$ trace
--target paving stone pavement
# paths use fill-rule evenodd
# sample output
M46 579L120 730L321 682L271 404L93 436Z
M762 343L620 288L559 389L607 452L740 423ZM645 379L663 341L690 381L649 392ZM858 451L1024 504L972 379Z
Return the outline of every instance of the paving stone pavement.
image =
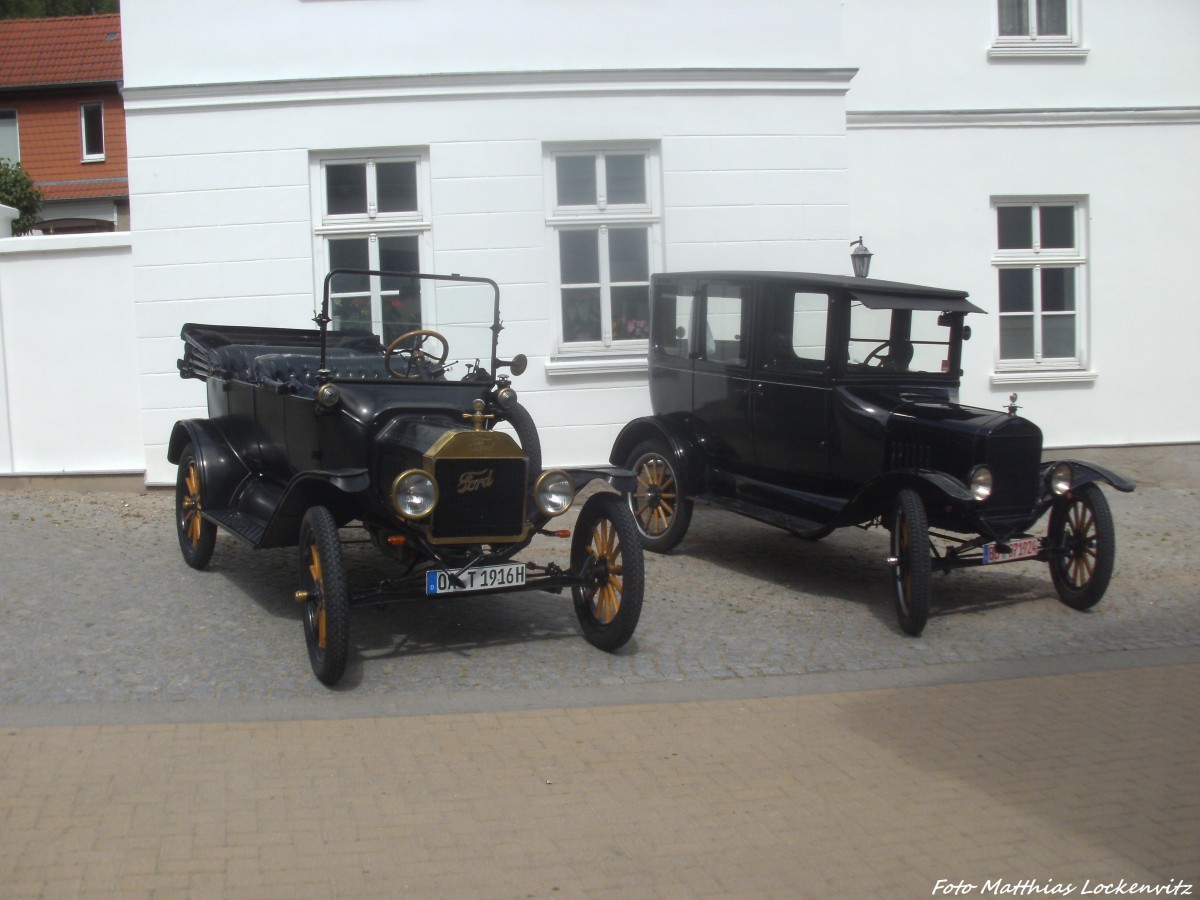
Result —
M955 574L935 582L933 618L919 640L898 632L887 590L883 532L842 531L817 544L702 507L683 546L669 557L648 556L646 609L633 642L617 655L594 650L580 637L568 598L534 593L355 611L351 667L343 687L327 691L309 673L298 612L289 599L296 563L289 551L255 552L222 535L210 571L194 573L179 559L167 493L0 492L0 603L5 625L0 667L0 897L75 896L918 897L963 882L962 896L1063 894L1138 882L1178 896L1200 892L1200 579L1193 562L1191 524L1200 520L1200 486L1149 480L1133 496L1108 492L1118 529L1118 567L1107 598L1088 614L1058 604L1044 566L1022 564ZM355 547L353 571L383 577L374 549ZM536 556L565 558L565 542L546 541Z

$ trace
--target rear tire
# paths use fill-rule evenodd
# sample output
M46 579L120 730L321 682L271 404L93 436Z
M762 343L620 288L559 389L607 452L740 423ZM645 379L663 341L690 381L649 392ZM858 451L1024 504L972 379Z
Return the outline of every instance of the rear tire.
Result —
M1050 574L1061 602L1075 610L1087 610L1101 601L1110 582L1115 558L1115 533L1110 509L1102 491L1096 484L1089 484L1073 492L1071 497L1060 499L1052 508L1048 531L1048 543L1051 551L1064 550L1064 555L1055 554L1049 561Z
M349 649L349 594L337 524L329 510L315 505L306 512L300 529L300 588L304 595L304 630L312 670L318 679L327 686L334 686L344 674Z
M198 571L206 568L214 552L217 526L203 517L203 500L200 468L193 445L189 443L184 448L180 458L177 473L175 508L178 540L185 563Z
M900 627L909 635L920 636L929 617L932 573L931 556L926 513L920 497L915 491L905 488L898 492L893 514L891 536L891 555L897 561L894 565L894 594L896 611Z
M681 542L688 529L693 510L693 502L684 494L673 452L660 440L650 440L638 445L628 457L626 467L634 473L637 479L636 489L627 495L627 504L632 514L644 548L655 553L667 553Z
M595 647L610 652L617 650L632 637L640 617L644 593L644 559L637 529L631 513L618 494L603 491L588 498L579 514L572 539L571 556L571 572L576 575L586 568L593 574L590 586L573 588L574 608L585 638Z

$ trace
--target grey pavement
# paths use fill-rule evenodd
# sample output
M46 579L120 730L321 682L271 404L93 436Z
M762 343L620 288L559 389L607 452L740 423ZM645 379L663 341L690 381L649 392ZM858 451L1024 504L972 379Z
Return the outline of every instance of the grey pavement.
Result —
M352 651L347 676L335 694L461 708L495 702L497 692L589 690L617 698L622 688L677 685L676 696L730 688L722 682L862 671L905 671L966 664L1033 661L1117 651L1194 650L1200 642L1200 605L1192 523L1200 522L1200 487L1154 483L1153 477L1131 496L1107 490L1116 524L1119 557L1109 594L1094 610L1081 614L1058 603L1044 564L1023 563L959 572L935 579L932 618L922 637L911 640L896 627L885 564L886 532L848 529L812 543L725 512L699 507L685 542L670 556L647 554L646 601L636 637L617 655L596 651L581 638L568 595L537 593L468 597L357 610L351 615ZM331 693L310 675L298 609L291 600L297 565L294 550L254 551L237 539L221 533L210 569L198 573L182 564L173 528L170 493L19 491L0 494L0 580L7 651L0 656L0 708L43 707L66 714L61 704L328 700ZM369 582L387 576L387 566L371 544L347 547L351 576ZM567 541L539 537L525 557L566 561ZM160 704L144 714L176 715Z
M1200 888L1200 590L1191 530L1200 517L1199 447L1175 453L1109 451L1102 460L1140 480L1137 494L1110 493L1119 541L1116 573L1106 599L1084 614L1059 604L1043 564L1015 564L938 578L926 633L914 640L897 629L888 592L885 533L850 530L810 543L720 511L698 508L688 540L670 557L648 556L646 608L634 640L618 654L602 654L582 640L568 598L536 593L462 598L354 611L349 677L334 691L311 676L293 591L295 551L256 552L222 534L209 572L190 571L178 555L168 492L90 491L22 484L0 492L0 607L5 625L0 667L0 897L855 897L1129 895L1137 884L1168 896L1196 896ZM386 574L373 547L349 547L353 571L370 580ZM565 559L567 542L545 539L532 557Z

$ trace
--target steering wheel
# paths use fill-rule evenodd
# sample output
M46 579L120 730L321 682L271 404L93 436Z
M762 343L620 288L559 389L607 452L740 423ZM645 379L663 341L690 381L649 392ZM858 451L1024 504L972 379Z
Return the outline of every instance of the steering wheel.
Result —
M866 365L870 364L871 360L878 358L877 365L882 366L883 364L883 358L877 355L891 344L891 340L885 340L870 352L867 357L863 360L862 365Z
M436 366L442 365L448 357L448 341L441 333L427 329L418 329L401 334L388 345L385 354L385 366L394 377L409 379L420 377L420 372L413 373L414 366L427 361ZM431 337L441 343L441 355L437 357L423 349L424 344ZM403 373L398 372L392 365L393 355L403 355L406 364ZM402 343L411 339L417 339L413 347L399 347Z

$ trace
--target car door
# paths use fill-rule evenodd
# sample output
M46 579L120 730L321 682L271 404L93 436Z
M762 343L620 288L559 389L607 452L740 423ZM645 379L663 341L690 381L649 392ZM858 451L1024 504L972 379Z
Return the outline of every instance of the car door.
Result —
M693 410L698 437L710 460L719 468L735 473L746 474L753 468L754 458L751 428L750 332L753 284L751 280L724 279L705 282L701 287L698 328L694 345Z
M690 420L692 412L692 385L695 356L692 352L697 279L659 276L654 277L649 360L649 386L653 411L656 415L679 419Z
M830 384L827 357L829 298L828 293L804 291L799 285L766 283L760 294L756 332L758 337L754 349L752 426L757 475L775 485L810 492L821 492L830 472L829 433Z

